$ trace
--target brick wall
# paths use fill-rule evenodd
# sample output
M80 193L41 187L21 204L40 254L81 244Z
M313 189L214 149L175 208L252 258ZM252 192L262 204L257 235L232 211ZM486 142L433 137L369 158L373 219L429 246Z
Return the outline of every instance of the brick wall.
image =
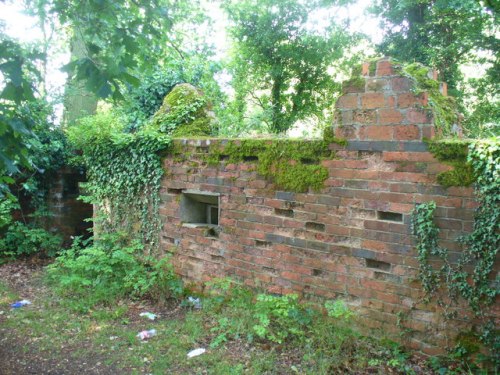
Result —
M201 282L214 277L228 276L240 280L248 286L262 288L272 293L296 293L312 299L343 297L357 311L366 328L382 329L385 334L397 339L403 327L414 330L406 339L410 346L430 354L441 352L453 335L468 325L466 313L460 313L461 320L447 324L443 321L438 307L433 304L426 305L421 302L422 290L417 279L418 263L410 234L410 213L416 203L433 200L437 202L436 220L441 228L441 242L453 252L461 251L454 239L471 229L475 205L472 188L459 187L443 188L436 183L436 175L450 167L439 163L426 149L422 139L433 134L432 115L422 107L427 95L413 96L408 78L397 76L389 60L380 60L373 77L364 66L364 84L346 88L346 94L337 101L339 121L333 132L350 140L347 146L329 145L337 150L337 158L321 162L330 171L324 187L320 192L294 193L276 190L272 182L257 174L252 163L231 164L223 160L216 166L207 165L205 156L215 144L224 145L224 140L195 140L175 141L184 149L188 159L182 161L173 156L165 158L166 176L163 181L160 213L164 223L161 242L163 251L173 252L177 271L189 282ZM220 232L182 223L180 198L185 188L220 194Z

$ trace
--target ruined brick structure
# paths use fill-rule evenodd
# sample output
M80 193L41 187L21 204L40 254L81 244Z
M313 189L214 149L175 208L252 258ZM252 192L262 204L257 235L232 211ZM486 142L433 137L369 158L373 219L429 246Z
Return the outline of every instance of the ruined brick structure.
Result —
M165 159L166 176L162 184L160 213L164 222L161 241L163 251L173 253L177 271L189 282L201 282L214 277L229 276L250 286L264 289L272 293L297 293L307 298L318 299L344 298L358 313L366 328L382 329L385 334L396 339L405 327L414 330L406 342L412 347L430 354L441 352L458 330L467 325L465 314L460 315L464 320L445 324L436 304L422 304L422 288L417 279L418 263L410 232L410 214L416 203L434 200L437 204L436 221L441 229L442 244L452 251L461 251L455 240L459 235L472 230L475 203L472 188L456 187L445 188L436 183L436 174L451 168L437 161L428 151L423 137L432 137L434 131L432 114L425 108L426 95L414 96L408 78L395 75L391 61L384 59L377 62L375 72L363 66L363 82L346 88L345 93L337 102L338 121L333 132L349 141L347 146L329 145L338 152L335 159L321 161L330 173L324 187L320 192L296 193L276 190L273 182L258 175L251 161L235 164L222 160L215 166L207 165L205 156L210 152L214 140L176 140L179 147L184 147L188 160L183 162L171 155ZM193 209L219 210L217 221L203 226L183 219L183 202L191 202Z

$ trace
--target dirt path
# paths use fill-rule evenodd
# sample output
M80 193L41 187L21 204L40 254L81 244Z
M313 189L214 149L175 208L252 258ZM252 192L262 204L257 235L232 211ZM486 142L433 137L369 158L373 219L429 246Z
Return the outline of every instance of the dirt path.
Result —
M104 364L102 360L97 356L73 358L72 352L76 349L69 346L61 349L55 357L49 352L42 352L38 350L35 339L21 336L18 332L4 325L11 310L8 303L1 303L0 308L0 375L47 374L56 375L90 374L103 375L124 373L117 369ZM47 262L39 259L33 259L28 261L19 261L0 266L0 279L22 299L28 299L34 303L27 308L34 309L41 308L40 298L44 293L44 288L38 281L40 273Z

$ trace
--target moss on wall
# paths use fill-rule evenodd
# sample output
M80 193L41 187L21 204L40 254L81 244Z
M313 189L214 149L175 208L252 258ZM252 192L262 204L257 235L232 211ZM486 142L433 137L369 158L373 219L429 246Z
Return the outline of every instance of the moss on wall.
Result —
M434 118L434 122L438 135L442 137L450 135L453 124L458 124L458 109L455 101L453 97L445 96L440 92L440 83L429 77L430 73L430 69L419 63L414 63L406 65L401 65L401 72L412 81L413 85L412 91L417 95L424 92L428 93L428 106L432 111Z
M204 161L213 166L217 166L223 160L229 163L240 163L245 162L254 164L256 172L273 181L278 189L295 192L306 192L310 189L317 191L324 187L324 182L328 177L328 169L320 164L322 160L333 158L336 154L328 147L333 143L345 145L347 141L335 138L331 128L326 128L324 134L324 138L317 140L283 139L270 138L222 140L212 139L207 153L202 155ZM180 142L174 142L171 153L176 161L185 161L190 155L185 146Z
M150 126L174 137L207 136L211 134L212 123L214 118L211 116L210 107L208 103L201 92L190 84L185 83L175 86L169 94L165 97L162 105L158 111L153 116Z
M472 166L467 162L468 148L471 142L470 140L462 139L447 139L445 140L440 140L428 141L429 151L440 161L446 164L454 167L454 169L452 170L440 173L437 177L438 182L442 185L447 187L452 186L469 186L475 182L476 178L474 174Z

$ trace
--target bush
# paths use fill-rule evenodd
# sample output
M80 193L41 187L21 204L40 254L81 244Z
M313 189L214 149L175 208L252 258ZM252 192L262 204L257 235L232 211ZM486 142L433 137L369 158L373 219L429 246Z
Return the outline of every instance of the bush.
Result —
M56 255L61 248L62 243L62 239L60 236L52 234L41 228L36 228L19 222L15 222L9 226L6 232L0 240L0 257L5 258L13 258L21 256L28 256L40 252L52 257Z
M276 296L264 294L257 295L254 317L259 322L253 327L255 332L259 337L264 338L277 343L281 343L286 339L293 336L300 337L305 334L304 328L312 322L314 311L298 303L298 296L294 294L281 296Z
M80 300L77 308L84 311L99 303L112 303L118 298L126 296L137 297L147 294L160 298L177 297L182 293L182 282L176 277L167 257L159 261L143 255L143 245L137 240L127 241L124 234L103 234L99 239L95 239L92 245L85 248L80 240L76 240L71 248L60 255L53 264L48 267L48 277L60 294Z

